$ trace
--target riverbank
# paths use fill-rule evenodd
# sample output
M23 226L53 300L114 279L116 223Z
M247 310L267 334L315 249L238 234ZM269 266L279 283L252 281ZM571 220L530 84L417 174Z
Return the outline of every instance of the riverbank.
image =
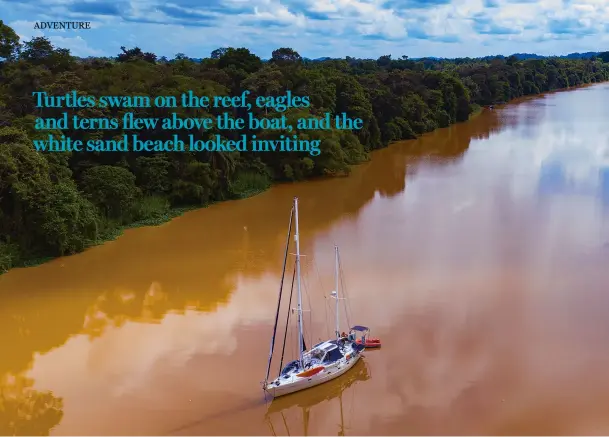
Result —
M117 239L127 230L141 227L158 226L169 222L173 219L193 210L206 208L220 202L232 200L240 200L252 197L262 193L277 183L270 183L262 188L251 188L242 190L240 194L222 201L215 201L202 205L185 206L172 208L167 205L159 208L151 207L144 215L146 217L133 222L114 226L106 229L98 235L97 239L88 243L82 250L73 254L81 253L91 248ZM25 258L21 257L15 263L10 246L0 246L0 275L6 273L15 268L21 268L34 267L60 257L45 256L41 257L34 256ZM487 110L483 106L476 105L466 121L460 123L469 122ZM499 106L516 103L525 99L537 98L547 93L530 96L523 96L504 103ZM578 87L557 90L551 92L568 91ZM594 84L583 84L582 86L589 86ZM384 147L391 147L391 143ZM71 254L62 256L71 256ZM148 202L153 204L156 202Z
M194 205L190 206L159 208L155 209L154 206L148 217L126 224L118 225L99 234L98 238L94 241L90 242L82 251L61 256L52 256L34 257L22 259L15 263L11 262L11 252L10 248L3 250L3 246L0 243L0 276L14 269L34 267L61 257L77 255L87 250L117 239L127 230L143 227L150 227L159 226L168 223L175 218L179 217L188 212L207 208L220 202L241 200L253 197L266 191L278 183L272 183L262 188L253 188L242 191L238 196L222 201L218 201L210 202L204 205ZM460 123L465 123L470 121L479 115L485 110L482 106L476 106L467 121ZM393 142L384 147L391 147ZM149 202L153 204L156 202Z

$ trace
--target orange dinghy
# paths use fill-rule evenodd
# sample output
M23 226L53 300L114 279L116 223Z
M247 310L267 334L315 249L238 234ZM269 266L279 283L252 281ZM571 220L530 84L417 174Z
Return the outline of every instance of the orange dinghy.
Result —
M380 339L376 338L369 338L370 329L367 327L358 325L351 328L350 334L353 342L353 339L357 345L362 345L367 349L373 348L377 348L381 347L381 343ZM360 332L361 334L357 339L355 332Z
M380 339L376 338L368 338L370 339L365 339L364 344L363 342L365 348L377 348L381 347L381 343ZM362 340L358 338L356 341L357 344L362 344Z

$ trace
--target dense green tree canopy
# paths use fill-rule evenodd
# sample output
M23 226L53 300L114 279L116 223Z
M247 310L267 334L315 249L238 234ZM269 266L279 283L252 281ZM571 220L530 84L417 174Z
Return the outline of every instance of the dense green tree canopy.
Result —
M113 234L119 227L139 220L151 221L166 219L171 207L202 206L220 200L243 197L266 188L274 181L293 181L311 177L348 175L350 166L366 160L369 152L398 140L411 139L429 131L468 119L480 106L509 101L517 97L609 79L608 52L591 59L562 59L556 58L519 60L515 57L447 60L398 58L384 55L375 60L350 58L308 61L291 48L277 48L269 61L264 61L245 48L218 48L209 58L193 60L179 53L171 61L136 48L122 48L115 58L73 58L67 50L55 47L43 36L21 43L14 30L0 22L0 272L35 257L74 253ZM95 153L37 153L30 142L44 134L33 129L36 116L57 117L65 110L56 108L36 109L32 91L43 91L59 96L75 89L80 95L177 95L191 90L197 95L241 94L246 88L254 96L278 96L289 90L294 94L310 96L310 108L293 108L284 113L293 124L300 117L322 117L325 112L346 114L363 119L363 128L356 131L293 131L302 138L321 139L321 155L314 157L305 152ZM118 138L125 132L85 130L74 131L69 128L53 133L81 140ZM187 109L138 108L137 116L163 117L172 112L190 116L217 115L221 112ZM83 108L74 113L86 117L122 117L126 108ZM139 132L142 139L167 140L175 133L157 129ZM256 118L278 116L269 108L254 108ZM273 139L288 132L258 131L259 139ZM214 130L195 133L196 139L206 139L221 132ZM243 132L221 131L229 139L237 139Z

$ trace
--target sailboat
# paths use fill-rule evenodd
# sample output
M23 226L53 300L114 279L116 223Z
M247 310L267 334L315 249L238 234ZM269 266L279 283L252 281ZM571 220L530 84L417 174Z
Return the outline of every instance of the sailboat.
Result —
M307 350L304 340L302 299L301 286L301 273L298 204L298 198L294 198L287 237L278 302L266 376L263 382L263 390L274 398L310 388L332 380L342 375L348 371L358 362L365 347L365 338L361 339L362 343L358 344L354 330L350 331L348 336L340 333L339 326L339 302L342 298L338 294L338 266L339 260L338 247L335 245L335 290L330 294L336 301L336 326L335 337L319 343ZM294 237L296 249L295 269L292 284L296 278L297 300L297 307L295 311L297 315L299 356L282 368L283 355L280 366L281 370L278 376L273 380L269 381L270 369L273 356L286 265L293 220L295 226ZM289 312L284 337L284 352L287 333L287 326L289 322Z

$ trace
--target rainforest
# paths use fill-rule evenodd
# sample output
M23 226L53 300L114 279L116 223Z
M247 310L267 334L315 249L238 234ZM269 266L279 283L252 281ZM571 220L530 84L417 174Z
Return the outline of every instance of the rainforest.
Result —
M127 227L159 224L189 209L203 207L219 201L249 197L268 188L273 183L298 181L311 178L347 176L352 166L370 159L370 153L396 141L414 139L425 133L467 120L486 106L507 102L520 97L609 80L609 56L605 53L585 59L546 58L521 60L515 56L473 59L410 59L406 55L396 60L387 54L376 59L340 59L308 60L291 48L277 48L266 61L244 48L218 48L207 58L194 60L181 53L169 59L139 49L122 47L116 57L77 58L43 36L22 42L14 31L0 20L0 230L0 272L54 257L76 253L119 235ZM257 119L276 118L283 114L291 125L299 118L341 114L364 121L360 130L272 130L256 132L257 139L271 144L284 136L297 134L300 141L319 141L319 155L313 157L305 150L256 152L248 151L153 152L90 151L38 152L33 144L48 140L49 133L35 130L35 120L40 117L60 117L65 108L39 108L36 96L64 96L74 90L86 99L99 96L178 96L189 91L198 96L238 96L247 91L252 99L276 98L288 94L310 100L307 109L293 104L279 115L270 107L254 107L250 110ZM84 107L71 109L70 115L86 118L120 119L132 110L137 117L168 117L172 111L183 117L215 117L227 109L203 107L130 109L110 104L103 107ZM55 138L68 137L81 144L117 141L127 135L125 131L75 130L68 129L50 131ZM223 141L238 141L245 132L203 129L182 134L194 136L193 140L206 142L222 134ZM159 128L142 132L140 140L152 143L171 141L176 133ZM244 116L246 108L231 108L235 116Z

